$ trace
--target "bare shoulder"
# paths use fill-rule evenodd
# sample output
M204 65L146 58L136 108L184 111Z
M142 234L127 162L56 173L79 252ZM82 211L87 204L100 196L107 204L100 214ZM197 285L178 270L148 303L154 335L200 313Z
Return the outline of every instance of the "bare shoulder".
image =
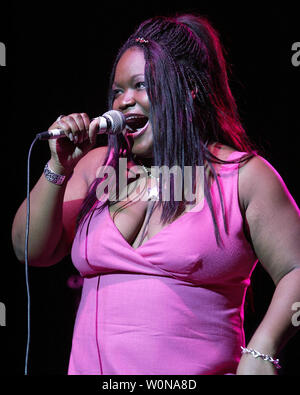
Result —
M276 170L266 159L259 155L254 155L254 156L240 163L239 168L239 197L240 205L243 210L246 210L250 202L258 199L267 201L271 199L283 203L286 199L290 197L286 187L280 175ZM233 151L237 151L231 147L218 143L212 145L210 149L213 154L220 159L226 161Z
M245 208L248 206L250 201L256 198L267 199L274 199L278 201L285 199L289 194L282 178L275 168L264 158L260 155L256 155L241 164L239 172L239 184L240 196L244 203Z
M97 147L88 152L83 158L79 161L74 170L74 175L81 177L86 181L87 185L91 185L91 184L95 179L97 175L97 170L104 162L107 152L107 147Z

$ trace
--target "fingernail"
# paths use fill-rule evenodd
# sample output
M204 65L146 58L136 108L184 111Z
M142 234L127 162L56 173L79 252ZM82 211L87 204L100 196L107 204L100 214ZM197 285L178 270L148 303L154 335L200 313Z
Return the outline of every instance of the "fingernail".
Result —
M73 141L73 134L72 133L68 133L70 134L68 135L70 140Z

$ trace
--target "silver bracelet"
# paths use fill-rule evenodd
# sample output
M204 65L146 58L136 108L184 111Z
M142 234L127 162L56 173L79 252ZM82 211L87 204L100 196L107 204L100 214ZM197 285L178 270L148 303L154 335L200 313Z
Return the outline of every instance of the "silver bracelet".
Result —
M255 358L261 358L266 361L268 361L273 364L276 368L276 369L280 369L281 367L279 364L279 359L273 359L270 355L264 354L261 353L254 349L250 348L250 349L242 347L241 346L242 352L242 354L250 354Z
M67 176L57 174L51 170L48 164L48 162L45 166L44 171L45 178L50 182L57 185L62 185L66 177Z

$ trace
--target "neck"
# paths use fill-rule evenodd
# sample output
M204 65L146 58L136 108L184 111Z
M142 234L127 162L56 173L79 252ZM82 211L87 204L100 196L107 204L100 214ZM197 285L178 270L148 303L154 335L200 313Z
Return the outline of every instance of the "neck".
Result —
M146 158L136 157L135 160L137 164L142 165L149 169L154 165L154 158Z

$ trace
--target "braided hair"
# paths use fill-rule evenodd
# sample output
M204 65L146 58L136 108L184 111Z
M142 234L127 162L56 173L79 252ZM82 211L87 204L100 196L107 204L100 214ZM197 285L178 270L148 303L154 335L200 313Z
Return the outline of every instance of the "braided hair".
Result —
M150 117L153 133L153 158L155 166L182 167L189 166L193 168L207 164L217 182L221 199L225 229L227 230L220 187L212 163L229 163L218 158L209 151L208 145L215 142L227 145L237 150L249 153L241 160L247 160L256 153L240 121L235 100L229 87L227 71L221 43L218 34L205 17L190 14L186 14L173 17L158 16L147 20L141 24L120 49L112 69L108 99L108 107L112 108L114 99L112 87L117 64L126 50L132 47L138 47L143 51L145 59L145 82L150 104ZM118 160L121 155L133 159L123 135L109 136L106 161L118 171ZM165 223L173 221L185 209L186 201L180 202L171 198L171 201L158 202L162 207L161 221ZM92 186L79 215L79 224L96 201L96 189L101 179L97 179ZM212 214L217 240L219 240L219 233L215 216L207 178L204 176L204 193ZM106 205L115 204L106 200L100 207L100 211Z

